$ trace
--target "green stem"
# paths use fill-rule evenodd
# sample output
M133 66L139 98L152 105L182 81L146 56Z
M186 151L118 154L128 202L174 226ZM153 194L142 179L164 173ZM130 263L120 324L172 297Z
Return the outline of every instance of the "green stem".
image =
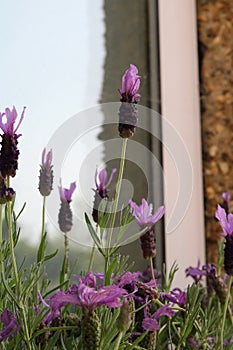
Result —
M65 275L65 279L67 279L70 268L69 263L69 242L67 234L67 231L64 235L64 239L65 251L65 272L64 270Z
M42 214L42 225L41 236L41 240L43 239L45 232L45 214L46 200L46 196L44 196L43 199Z
M233 279L233 276L229 276L228 285L228 289L226 298L224 306L222 321L222 325L220 331L220 349L222 350L224 349L223 346L224 331L225 325L226 317L228 306L229 301L231 292L231 287Z
M155 280L154 269L153 263L153 259L151 256L149 259L151 273L152 279Z
M19 280L17 268L15 256L14 249L14 243L12 227L12 213L11 202L7 202L7 218L8 228L10 247L10 252L12 260L13 270L14 272L15 282L18 289ZM7 182L7 186L10 187L10 179L8 175Z
M123 336L123 332L121 331L118 335L114 348L114 350L118 350L120 346L120 342L121 342Z
M88 267L88 271L89 273L92 269L94 260L95 250L95 245L94 243L91 251L91 253Z
M24 305L21 305L22 312L23 316L24 332L25 336L25 341L27 345L27 349L30 350L32 349L31 345L30 340L28 329L27 321Z
M106 260L107 260L105 265L107 269L108 268L109 262L109 254L111 243L114 226L116 218L117 209L119 200L120 193L122 180L123 176L125 160L126 149L127 145L127 138L124 138L123 141L122 145L121 158L119 171L117 183L116 187L116 191L114 203L113 208L113 213L111 218L110 229L108 236L107 245ZM106 268L105 271L106 273Z

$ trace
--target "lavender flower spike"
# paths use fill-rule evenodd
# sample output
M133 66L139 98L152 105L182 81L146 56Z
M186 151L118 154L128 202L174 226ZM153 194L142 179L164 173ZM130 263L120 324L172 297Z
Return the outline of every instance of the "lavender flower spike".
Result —
M46 150L45 147L42 153L42 163L40 171L39 180L39 190L42 196L47 196L51 193L53 182L53 177L52 164L51 166L52 160L52 150L51 150L46 154Z
M122 97L121 102L137 103L137 101L140 96L137 92L140 86L140 76L137 75L138 71L137 67L135 65L131 64L130 63L130 67L125 71L125 73L122 78L122 88L118 90Z
M108 199L109 188L108 188L112 181L113 177L117 170L115 167L111 172L108 182L106 184L107 178L107 172L104 168L100 171L99 172L97 168L96 170L95 177L95 185L96 185L94 201L92 216L94 221L99 224L99 208L100 204L103 199ZM107 211L107 203L106 201L105 211Z
M16 120L17 116L17 112L15 108L15 106L13 106L12 111L8 108L5 109L5 113L0 113L0 127L4 133L12 136L15 134L19 127L24 117L24 115L26 107L24 107L18 124L16 128L14 130L14 124ZM4 115L6 118L6 124L5 122L4 124L2 119Z
M69 189L63 188L61 184L61 179L60 181L60 186L58 186L60 195L61 205L58 217L58 221L60 229L62 232L66 233L70 231L72 227L73 223L72 218L73 220L72 212L70 206L70 202L72 201L72 197L73 193L76 188L76 183L74 182L70 184L70 188Z
M143 203L139 206L134 202L130 199L129 203L131 207L131 212L134 217L135 217L138 224L140 226L143 228L148 227L150 227L162 218L165 213L165 207L163 206L159 207L156 212L152 215L153 206L152 204L148 204L146 200L143 197L142 202Z
M5 113L0 113L0 127L4 133L1 136L2 138L0 156L0 172L4 178L8 176L14 177L18 168L18 163L19 151L17 148L18 138L22 134L16 134L16 130L17 131L24 117L25 107L24 108L18 124L15 128L14 126L17 116L17 112L14 106L12 111L8 108L5 109ZM4 115L6 118L6 123L3 122Z

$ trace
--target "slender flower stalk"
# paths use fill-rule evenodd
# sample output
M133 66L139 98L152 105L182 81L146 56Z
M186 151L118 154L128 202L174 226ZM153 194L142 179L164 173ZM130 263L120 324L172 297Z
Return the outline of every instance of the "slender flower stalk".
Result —
M119 172L116 188L115 201L114 199L113 211L110 224L110 229L108 234L107 245L107 253L105 259L105 275L108 268L109 262L109 252L110 254L112 236L115 222L117 210L120 194L121 186L123 175L125 162L125 158L127 145L127 138L123 138L121 157Z

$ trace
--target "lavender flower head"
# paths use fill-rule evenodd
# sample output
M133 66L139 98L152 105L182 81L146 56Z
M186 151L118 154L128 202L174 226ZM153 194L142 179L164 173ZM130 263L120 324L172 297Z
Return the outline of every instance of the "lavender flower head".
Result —
M60 186L58 186L59 190L60 197L61 203L58 219L59 226L61 231L65 233L69 232L72 228L73 223L73 219L72 212L70 207L70 203L72 200L72 195L76 188L76 183L74 182L70 184L70 188L68 189L62 187L61 180L60 181Z
M141 206L139 206L134 202L130 199L129 203L131 207L131 214L135 217L138 224L141 228L147 228L147 232L140 237L142 252L143 250L143 255L145 259L150 259L156 257L156 249L154 231L152 227L154 223L160 220L163 216L165 212L165 208L166 207L162 206L152 215L153 205L148 203L143 197Z
M150 317L149 318L146 314L141 326L146 330L149 331L155 331L160 329L160 327L157 320L162 316L165 316L172 317L175 313L170 307L168 303L160 308Z
M227 214L224 208L222 208L219 204L215 215L217 219L218 219L223 230L222 236L226 239L225 243L224 254L224 267L227 274L233 276L233 214L231 213Z
M130 67L126 71L122 78L122 87L118 90L121 96L121 101L122 103L119 110L119 123L118 127L119 135L123 138L128 138L133 136L135 132L137 124L138 118L136 105L141 94L138 94L138 90L140 86L140 76L137 75L138 71L137 67L130 63Z
M94 201L93 208L92 216L94 221L99 224L99 208L100 204L103 199L108 199L109 187L113 179L113 177L117 170L116 168L113 168L110 175L108 182L107 179L107 173L106 169L101 169L103 170L99 171L96 168L95 179L95 185L96 185ZM105 211L107 211L107 203L106 201Z
M52 150L51 150L46 154L46 150L45 147L42 153L42 161L39 178L39 190L42 196L48 196L51 192L52 190L53 180L52 161Z
M142 202L143 203L139 206L134 202L130 199L129 203L131 207L131 212L134 217L135 217L138 224L141 228L150 227L162 218L165 213L165 207L163 206L159 207L156 212L152 215L153 206L152 204L148 204L146 200L143 197Z
M95 178L96 189L101 197L102 198L108 197L107 196L109 192L110 191L108 187L109 187L113 179L113 177L117 170L116 168L113 168L108 181L106 184L107 174L107 173L106 169L102 169L101 171L98 171L98 169L96 169Z
M4 133L12 136L15 134L23 120L26 107L24 107L19 121L17 126L14 129L14 125L17 118L17 112L15 108L15 106L13 106L12 111L8 108L5 109L5 113L0 113L0 127ZM6 123L3 122L3 117L5 116L6 118ZM18 136L20 136L19 134Z
M8 176L14 177L18 168L18 161L19 151L17 148L18 138L22 134L16 134L16 130L17 131L24 117L26 107L24 107L19 122L15 128L15 124L17 116L17 111L13 105L12 111L8 108L5 109L5 113L0 113L0 127L4 133L0 136L2 137L0 157L0 169L1 173L4 178ZM4 124L3 120L4 115L7 120Z
M137 101L140 97L140 94L136 93L139 89L140 85L140 76L136 75L138 74L138 70L136 66L132 64L130 64L130 66L125 72L122 78L122 88L118 90L122 98L121 100L122 102L137 103Z
M219 205L218 204L217 210L215 216L218 219L223 230L222 237L232 236L233 232L233 215L232 213L226 214L226 210Z

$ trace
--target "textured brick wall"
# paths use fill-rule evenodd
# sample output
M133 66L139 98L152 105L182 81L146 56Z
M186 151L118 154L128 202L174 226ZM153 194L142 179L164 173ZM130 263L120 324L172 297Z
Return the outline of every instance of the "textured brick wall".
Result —
M212 0L197 0L197 11L200 51L200 71L201 91L203 154L203 164L205 200L206 235L207 243L207 258L209 262L216 261L216 242L219 237L220 228L214 217L217 203L221 201L221 193L225 191L230 191L233 198L233 1L229 0L214 1ZM232 202L232 211L233 209L233 200Z

